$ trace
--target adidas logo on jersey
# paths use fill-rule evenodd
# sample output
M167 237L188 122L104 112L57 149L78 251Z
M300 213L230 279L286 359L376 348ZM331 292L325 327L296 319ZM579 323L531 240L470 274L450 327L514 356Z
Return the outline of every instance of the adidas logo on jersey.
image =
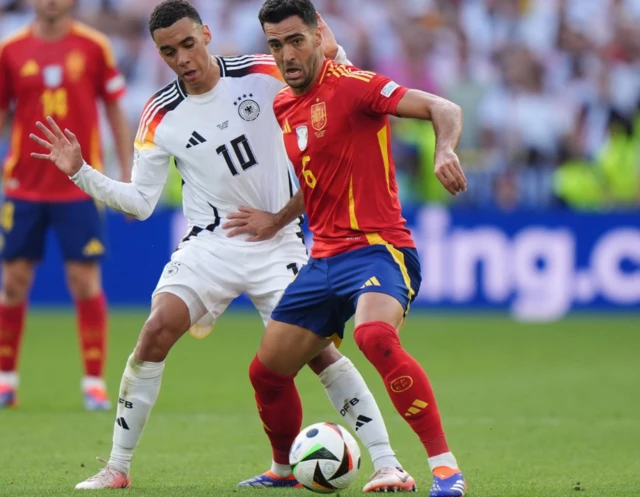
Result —
M195 130L192 134L186 147L188 149L198 145L206 142L206 139L199 134Z

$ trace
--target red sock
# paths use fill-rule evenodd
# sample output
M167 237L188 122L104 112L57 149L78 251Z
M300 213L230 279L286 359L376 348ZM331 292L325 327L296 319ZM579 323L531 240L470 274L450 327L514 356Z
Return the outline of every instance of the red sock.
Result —
M449 451L432 388L426 374L418 362L402 348L397 331L389 324L382 322L369 322L357 327L354 336L357 345L383 378L385 386L396 409L419 437L430 458Z
M285 376L271 371L264 366L256 356L251 363L249 372L251 381L255 391L255 396L263 426L272 446L273 460L279 464L289 464L289 452L295 438L300 431L302 422L302 407L299 395L294 382L295 375Z
M89 376L102 377L106 355L107 319L107 307L105 295L102 293L99 295L89 299L76 301L78 327L82 356L84 365L85 375Z
M0 304L0 371L7 372L13 372L17 370L17 365L21 340L24 330L24 324L27 304L23 303L16 306L7 306Z

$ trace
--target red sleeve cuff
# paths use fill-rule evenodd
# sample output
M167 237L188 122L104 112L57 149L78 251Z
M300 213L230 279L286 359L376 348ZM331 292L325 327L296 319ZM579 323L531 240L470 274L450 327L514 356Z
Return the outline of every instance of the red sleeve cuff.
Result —
M391 108L393 109L392 115L398 117L397 109L400 102L404 96L409 90L409 88L405 87L400 87L394 92L393 99L393 104Z

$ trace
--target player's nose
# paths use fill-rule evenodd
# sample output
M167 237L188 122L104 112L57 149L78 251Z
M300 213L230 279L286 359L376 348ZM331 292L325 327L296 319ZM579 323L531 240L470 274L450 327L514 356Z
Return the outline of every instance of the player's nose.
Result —
M179 52L178 53L178 57L177 62L180 67L184 67L188 66L190 62L190 58L188 53L185 51L181 51Z
M296 62L296 57L295 50L285 45L284 49L283 50L283 61L286 63Z

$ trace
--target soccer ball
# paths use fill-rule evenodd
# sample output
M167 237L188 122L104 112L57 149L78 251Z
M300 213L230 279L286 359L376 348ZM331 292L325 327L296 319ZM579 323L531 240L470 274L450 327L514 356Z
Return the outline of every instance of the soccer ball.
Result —
M323 422L314 424L302 430L293 443L289 457L294 477L307 489L320 493L332 493L346 488L354 481L359 471L361 460L360 448L353 436L344 428L336 424Z

